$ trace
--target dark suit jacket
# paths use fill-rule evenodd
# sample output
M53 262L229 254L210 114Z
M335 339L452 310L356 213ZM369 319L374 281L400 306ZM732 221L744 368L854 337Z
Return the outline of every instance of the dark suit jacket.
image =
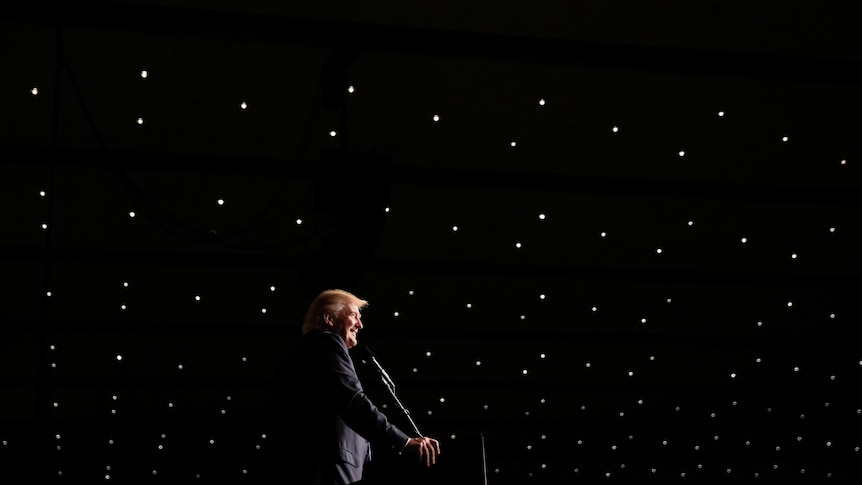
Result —
M276 424L272 438L274 448L268 473L285 478L284 483L303 484L339 485L361 481L365 461L370 460L370 442L400 452L410 437L390 422L365 394L345 343L340 336L329 332L313 331L302 336L289 353L277 375L273 404Z

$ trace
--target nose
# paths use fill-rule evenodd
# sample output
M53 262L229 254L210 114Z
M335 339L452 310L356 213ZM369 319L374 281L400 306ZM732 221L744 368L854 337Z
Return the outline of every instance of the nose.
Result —
M361 318L357 318L356 323L356 327L360 329L364 327L363 323L362 322Z

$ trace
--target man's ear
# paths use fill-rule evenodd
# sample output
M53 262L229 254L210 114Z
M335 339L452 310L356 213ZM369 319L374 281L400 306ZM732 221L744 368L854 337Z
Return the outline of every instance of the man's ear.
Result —
M333 327L334 325L334 318L331 314L327 313L323 313L323 320L326 327Z

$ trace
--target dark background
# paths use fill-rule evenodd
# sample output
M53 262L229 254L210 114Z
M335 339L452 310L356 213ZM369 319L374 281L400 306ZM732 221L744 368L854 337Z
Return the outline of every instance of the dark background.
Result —
M259 465L267 450L270 377L286 345L296 338L307 301L323 288L342 287L370 300L359 342L374 350L420 430L444 443L440 466L425 471L395 456L377 454L369 478L472 484L488 483L746 480L857 481L862 477L860 308L860 95L858 11L851 2L778 1L436 2L115 1L6 3L0 10L0 296L0 473L6 478L138 482L263 481ZM368 391L397 423L409 426L366 362L356 358Z

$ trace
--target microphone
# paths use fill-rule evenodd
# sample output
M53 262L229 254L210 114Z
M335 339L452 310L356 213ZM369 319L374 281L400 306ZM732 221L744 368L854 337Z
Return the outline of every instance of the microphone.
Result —
M387 386L394 389L394 382L391 378L386 371L377 360L376 357L369 347L363 345L363 348L368 355L372 363L374 364L381 376Z
M418 428L412 418L408 409L404 406L396 395L394 382L383 367L381 366L373 352L368 347L363 345L362 347L370 359L377 369L381 377L381 379L387 387L395 402L404 414L416 435L417 436L424 436Z
M363 345L362 347L368 355L368 356L377 368L377 372L380 374L380 378L389 390L389 393L392 394L392 398L404 414L413 429L413 432L418 436L424 436L414 422L412 417L410 417L410 413L395 393L395 383L380 363L369 348Z

